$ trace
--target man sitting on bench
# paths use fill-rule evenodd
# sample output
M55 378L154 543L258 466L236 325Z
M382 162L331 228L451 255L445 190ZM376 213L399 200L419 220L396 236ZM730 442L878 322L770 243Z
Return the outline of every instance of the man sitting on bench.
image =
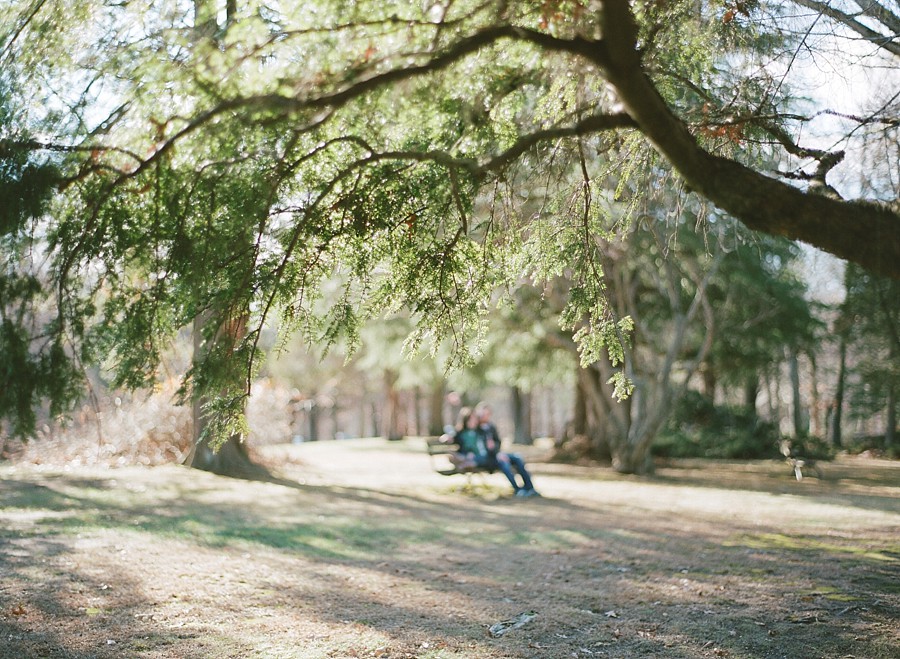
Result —
M513 487L515 496L520 497L532 497L541 495L534 489L530 475L521 456L515 453L500 452L500 438L496 426L491 422L492 411L489 405L482 402L476 406L475 415L478 419L478 427L483 437L489 455L498 469L503 472ZM522 480L522 486L518 484L515 475L516 471Z

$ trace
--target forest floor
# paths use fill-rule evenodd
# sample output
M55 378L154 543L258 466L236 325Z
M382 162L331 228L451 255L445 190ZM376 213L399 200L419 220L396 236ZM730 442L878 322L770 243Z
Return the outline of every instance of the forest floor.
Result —
M351 440L267 448L262 455L280 476L271 482L238 481L174 466L110 469L0 464L0 657L277 658L517 658L744 657L896 659L900 651L900 462L845 457L824 466L824 479L795 480L785 463L680 461L663 464L654 477L624 477L603 468L542 462L539 448L526 450L542 498L515 499L499 473L472 481L434 474L422 441ZM506 619L524 623L495 638L489 628Z

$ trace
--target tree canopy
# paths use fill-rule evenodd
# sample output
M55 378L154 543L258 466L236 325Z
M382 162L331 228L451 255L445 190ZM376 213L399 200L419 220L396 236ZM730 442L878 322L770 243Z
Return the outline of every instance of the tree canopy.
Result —
M49 209L18 201L17 222L3 222L4 240L17 241L16 268L43 272L57 309L45 326L48 346L75 345L82 359L106 360L120 384L135 386L148 382L167 338L204 314L207 350L186 383L185 397L216 393L212 408L234 421L248 391L260 334L273 316L314 338L357 337L362 319L407 307L418 324L410 346L452 335L462 348L483 332L484 310L523 280L546 282L571 273L581 284L569 298L566 315L595 349L599 338L615 342L620 321L604 302L602 248L611 237L610 222L631 222L642 206L642 196L676 173L681 186L756 230L809 243L888 277L900 277L900 217L896 203L897 91L873 84L871 101L852 112L793 94L791 70L802 56L847 40L860 67L893 62L896 13L890 3L868 3L855 14L815 3L700 2L544 1L293 3L267 1L170 3L73 0L64 7L41 0L23 0L3 6L0 59L18 115L0 122L5 193L26 200L28 172L52 172L58 195ZM894 157L885 166L853 172L847 154L874 141ZM828 146L805 142L821 117L836 119ZM323 305L327 282L338 283L337 301ZM29 246L46 245L50 267ZM616 190L601 185L613 172L621 183Z

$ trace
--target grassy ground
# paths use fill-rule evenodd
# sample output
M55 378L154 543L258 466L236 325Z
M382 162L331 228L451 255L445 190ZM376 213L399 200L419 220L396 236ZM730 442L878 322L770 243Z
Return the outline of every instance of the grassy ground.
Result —
M19 465L0 467L0 657L213 657L503 658L652 657L812 657L897 658L900 649L900 463L845 458L825 468L825 479L794 480L785 464L674 462L651 478L626 478L604 469L542 463L529 455L543 499L513 500L500 474L465 488L465 478L434 475L421 443L357 440L270 448L265 455L282 477L277 483L235 481L178 467L69 470ZM494 639L488 627L527 611L537 614L525 624Z

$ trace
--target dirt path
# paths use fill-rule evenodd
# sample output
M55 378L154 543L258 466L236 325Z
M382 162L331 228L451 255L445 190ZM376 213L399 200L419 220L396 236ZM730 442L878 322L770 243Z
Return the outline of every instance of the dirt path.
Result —
M897 658L900 651L900 464L849 460L826 467L826 480L794 481L782 464L677 463L650 479L623 478L603 469L540 463L536 451L529 456L543 499L513 500L501 475L494 475L463 492L464 478L434 475L420 442L351 441L268 448L265 455L285 479L277 484L235 481L181 468L74 470L0 466L0 657L393 657L453 658L694 657L814 657ZM494 638L489 626L527 612L524 625Z

